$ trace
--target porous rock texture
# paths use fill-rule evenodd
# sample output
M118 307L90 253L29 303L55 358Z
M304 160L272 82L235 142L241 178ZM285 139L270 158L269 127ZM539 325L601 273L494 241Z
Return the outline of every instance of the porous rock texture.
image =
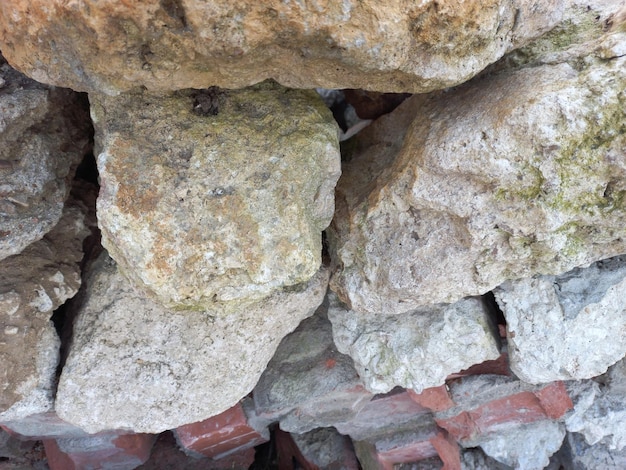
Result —
M300 321L313 313L324 297L328 275L328 269L322 269L299 290L279 292L239 312L224 316L219 311L172 311L151 300L135 289L119 271L114 261L105 252L93 265L85 282L88 288L74 324L74 334L69 354L60 378L56 398L56 411L61 418L92 433L112 429L127 429L137 432L157 433L216 415L234 405L253 388L282 338L296 327Z
M625 119L626 56L606 60L591 56L576 67L567 63L524 68L481 77L447 93L413 96L387 117L387 121L399 120L395 135L378 139L378 147L361 151L358 142L337 188L337 209L330 238L336 269L330 285L354 311L374 313L402 313L426 304L453 302L465 296L484 293L508 279L558 273L626 251L626 207L624 203L626 169L621 158L626 144ZM376 140L378 121L362 132L368 140ZM402 127L411 111L415 117L408 129ZM395 138L403 142L384 146ZM379 124L393 130L388 122Z
M151 90L169 90L206 87L212 85L234 88L245 87L270 77L292 88L360 88L390 92L425 92L458 84L470 78L506 53L551 29L563 17L564 3L556 0L493 0L483 1L429 0L417 3L404 0L381 3L376 1L328 0L312 3L273 0L260 3L221 0L208 3L194 0L150 0L139 3L120 1L113 2L28 0L5 2L0 6L0 47L13 65L39 81L68 87L81 91L114 93L142 85Z
M523 425L517 428L504 431L480 443L480 446L486 454L498 461L518 470L539 470L547 467L551 456L560 449L566 433L564 424L546 420Z
M0 420L4 425L11 421L18 421L39 413L44 413L53 410L56 375L60 354L60 342L51 319L54 310L75 294L81 285L80 262L83 256L83 240L91 233L88 229L87 211L79 202L71 201L66 206L58 224L40 240L28 246L18 255L14 255L0 261Z
M284 288L307 282L318 270L321 264L322 232L329 224L334 212L333 188L341 172L336 123L320 98L312 91L288 90L274 83L266 82L244 90L221 90L187 91L169 95L156 95L140 92L113 97L92 96L92 110L96 131L97 158L102 186L97 205L103 243L128 277L170 308L213 309L220 304L226 313Z
M89 133L91 127L87 107L78 94L71 91L46 87L13 70L0 55L0 260L19 253L28 245L40 239L58 223L63 211L63 204L69 193L73 170L89 149Z
M334 294L329 294L330 302L328 316L333 325L333 338L338 350L353 358L356 369L367 388L374 393L385 393L397 386L409 388L419 393L426 388L442 385L447 376L481 362L499 357L500 353L484 304L480 298L468 298L451 305L444 304L421 308L404 314L387 316L383 315L361 315L344 307Z
M588 379L603 374L609 367L626 355L626 304L623 299L626 286L626 257L619 256L597 262L586 268L578 268L557 276L542 276L507 282L497 288L494 293L507 321L507 338L511 369L521 379L530 383L545 383L557 380Z
M626 448L626 428L624 424L626 420L626 359L623 359L610 368L606 374L594 380L587 380L579 382L569 382L568 388L574 402L574 410L567 414L565 422L568 431L582 434L590 446L602 441L609 449L621 451Z

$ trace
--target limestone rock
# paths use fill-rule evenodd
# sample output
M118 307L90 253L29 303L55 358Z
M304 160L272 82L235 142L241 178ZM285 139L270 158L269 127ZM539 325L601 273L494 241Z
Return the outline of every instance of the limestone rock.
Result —
M337 211L329 238L336 266L330 287L356 312L402 313L427 304L451 303L465 296L485 293L506 280L556 273L626 252L626 206L624 202L626 167L622 159L626 142L625 121L626 56L607 60L590 57L576 69L568 64L539 66L482 77L449 92L414 96L356 136L369 143L368 149L356 142L337 188Z
M90 3L35 0L3 2L0 11L0 48L14 65L37 80L83 91L114 93L140 85L152 90L171 90L187 88L205 88L211 85L239 88L270 78L292 88L360 88L389 92L423 92L454 85L465 81L512 49L524 44L552 28L563 16L564 3L557 0L495 0L481 1L429 0L417 3L402 0L393 2L324 0L312 4L274 0L261 3L220 0L208 3L189 0L151 0L140 3L117 1Z
M69 90L51 89L29 79L11 68L0 55L0 260L19 253L29 244L40 239L58 223L62 214L63 204L69 193L72 167L77 165L88 149L90 123L87 109L77 94Z
M288 90L269 82L234 92L215 89L179 92L173 95L152 95L141 92L114 97L92 96L100 175L102 187L98 201L98 216L104 245L126 275L136 284L154 295L166 306L202 310L228 304L231 310L284 288L307 282L320 268L322 247L321 232L330 222L334 209L334 187L341 171L336 126L329 111L315 92Z
M85 224L85 212L79 205L72 203L66 207L59 223L42 239L28 246L18 255L11 256L0 261L0 365L0 422L5 423L14 420L22 420L32 415L47 412L53 409L55 379L59 358L60 342L51 319L54 310L77 292L81 283L80 272L80 262L82 258L82 241L90 233Z
M279 292L236 313L222 315L217 311L171 311L147 298L133 287L120 273L115 263L105 253L94 263L86 284L85 300L75 320L73 342L60 378L56 400L56 410L60 417L92 433L109 429L124 429L136 432L157 433L219 414L234 405L253 388L282 338L296 327L302 319L312 314L322 301L325 294L328 272L322 268L301 290Z
M490 326L485 307L480 299L469 298L450 305L440 305L418 309L405 314L388 316L382 315L364 316L343 307L332 293L328 315L333 325L334 340L339 351L352 357L358 372L368 389L374 393L385 393L397 386L413 389L418 393L427 388L442 385L447 376L481 362L500 357L499 348Z
M568 433L566 439L562 459L565 468L573 470L595 470L599 469L608 470L621 470L626 468L626 450L619 451L610 449L607 439L601 441L591 446L587 443L582 435L577 433Z
M542 276L505 283L494 291L497 300L507 321L507 336L511 369L521 379L530 383L545 383L557 380L588 379L604 373L609 367L626 355L626 304L623 293L626 288L626 257L621 256L597 262L586 268L578 268L558 276Z
M574 402L574 410L566 415L565 423L569 432L575 432L583 435L588 444L593 445L601 441L611 449L620 451L626 448L626 428L624 424L626 420L626 358L622 360L610 368L603 378L605 383L601 385L597 382L592 380L577 382L570 382L567 387Z
M566 433L563 424L548 420L523 425L517 428L507 430L481 443L480 446L487 455L513 468L521 470L540 470L546 468L550 461L551 456L560 449Z

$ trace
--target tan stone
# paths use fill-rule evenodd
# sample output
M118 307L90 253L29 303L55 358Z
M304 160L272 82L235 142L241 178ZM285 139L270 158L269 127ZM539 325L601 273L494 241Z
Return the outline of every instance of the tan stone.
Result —
M234 88L248 86L270 77L293 88L359 88L389 92L423 92L454 85L465 81L509 51L548 31L561 17L566 2L555 0L499 0L475 1L441 0L380 2L373 0L323 0L311 3L275 0L260 2L177 0L152 0L137 2L120 0L101 2L74 0L16 0L0 4L0 48L13 65L37 80L82 91L114 93L140 85L152 90L203 88L213 85Z
M214 309L219 305L224 312L283 289L306 282L317 272L321 264L322 232L329 224L334 212L334 187L341 172L336 123L318 95L311 91L288 90L274 83L267 82L247 89L232 91L177 92L173 95L127 94L117 97L91 96L102 188L98 200L98 219L102 232L102 242L123 271L136 284L171 308Z

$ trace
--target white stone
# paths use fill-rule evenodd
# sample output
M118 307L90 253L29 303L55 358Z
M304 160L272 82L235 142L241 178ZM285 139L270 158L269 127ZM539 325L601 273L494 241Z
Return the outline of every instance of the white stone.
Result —
M493 292L507 321L507 337L511 370L521 379L530 383L546 383L557 380L585 379L603 374L608 368L626 355L626 300L623 295L626 288L626 257L621 256L597 262L586 268L578 268L558 276L542 276L505 283Z
M333 337L339 351L352 357L358 372L368 389L374 393L385 393L398 386L412 389L419 393L426 388L442 385L447 376L487 360L498 358L500 354L496 340L491 329L484 304L477 298L468 298L451 305L436 305L397 315L364 315L345 308L333 294L329 294L330 302L328 316L333 325Z
M86 298L75 321L72 345L60 378L56 400L56 411L61 418L91 433L112 429L125 429L137 432L157 433L211 417L233 406L253 388L283 337L294 329L302 319L311 315L322 301L326 290L328 271L323 269L300 289L289 292L280 292L241 311L229 314L219 311L177 311L169 310L142 295L120 274L116 264L104 253L94 265L87 281Z

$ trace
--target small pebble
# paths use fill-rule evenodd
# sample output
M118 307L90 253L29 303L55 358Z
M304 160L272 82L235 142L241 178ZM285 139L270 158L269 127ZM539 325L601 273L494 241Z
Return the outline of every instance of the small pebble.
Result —
M19 328L16 326L6 326L4 330L4 333L7 335L15 335L19 332Z

